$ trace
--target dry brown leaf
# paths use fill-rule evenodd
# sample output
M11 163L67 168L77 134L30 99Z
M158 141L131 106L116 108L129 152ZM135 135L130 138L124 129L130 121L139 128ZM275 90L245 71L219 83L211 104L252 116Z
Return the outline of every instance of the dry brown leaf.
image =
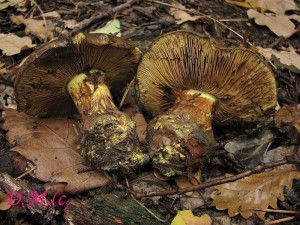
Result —
M279 15L284 15L286 11L291 10L299 10L299 9L295 3L294 0L248 0L244 1L236 0L224 0L227 2L231 4L237 5L245 8L256 9L262 12L269 11L273 12Z
M24 113L20 113L15 110L7 109L4 116L5 122L2 128L9 130L7 136L10 143L16 141L18 145L12 149L18 152L31 161L37 166L34 176L38 179L45 182L66 182L67 184L65 191L73 194L106 185L110 181L108 177L101 172L92 171L91 169L84 165L84 160L79 153L78 146L80 138L77 136L73 126L77 122L72 120L64 118L58 118L40 119L27 115Z
M0 76L6 74L7 72L6 68L5 67L5 63L2 63L0 60Z
M284 126L297 124L300 125L300 104L293 106L285 105L279 109L277 113L275 114L275 118L274 118L276 126L279 128Z
M8 209L12 206L9 204L9 201L7 201L6 196L7 198L6 194L0 191L0 212L1 210L3 211Z
M31 38L27 37L23 37L21 38L13 34L0 34L0 49L4 52L2 53L8 56L18 54L23 50L37 46L34 44L32 44L32 42Z
M172 8L170 9L171 15L175 18L176 24L180 24L184 23L188 21L195 21L201 18L204 18L201 16L192 16L185 11L184 10L180 10L179 8L183 9L187 9L184 6L179 3L173 3L172 5L176 7L177 8Z
M263 14L255 10L251 9L250 8L247 12L249 18L251 19L255 19L255 23L259 25L263 25L268 26L269 29L278 36L283 36L284 38L288 38L294 34L295 33L299 31L300 30L295 29L295 24L289 19L294 19L299 18L295 16L295 15L291 17L292 16L282 15L278 15L271 13L267 13Z
M293 72L298 73L300 73L300 55L296 53L295 49L291 46L289 48L284 51L280 51L274 50L270 48L266 48L256 47L261 54L267 59L273 62L274 62L275 66L278 67L283 67L288 69Z
M50 21L47 20L47 27L45 27L45 25L44 20L37 20L29 18L27 19L22 15L15 16L14 14L10 16L11 21L16 24L19 25L19 24L23 24L26 26L25 31L26 33L30 33L34 35L43 39L52 39L54 36L53 31L52 33L53 28Z
M291 10L299 10L299 9L295 3L294 0L259 0L258 3L258 4L261 8L265 8L269 11L271 11L277 14L278 15L284 15L286 11Z
M248 219L254 212L260 219L264 219L265 212L255 211L251 209L257 208L264 209L270 206L275 209L277 209L277 198L284 202L284 195L283 193L285 186L292 189L293 179L300 179L300 171L296 171L293 166L288 166L282 169L270 171L252 175L237 181L214 186L218 191L214 192L213 197L213 203L217 209L222 210L228 209L228 215L232 217L240 213L242 217Z
M191 210L186 210L182 211L178 211L176 216L173 220L171 224L172 225L208 225L212 224L212 221L209 215L205 214L200 216L201 217L195 216L194 216Z

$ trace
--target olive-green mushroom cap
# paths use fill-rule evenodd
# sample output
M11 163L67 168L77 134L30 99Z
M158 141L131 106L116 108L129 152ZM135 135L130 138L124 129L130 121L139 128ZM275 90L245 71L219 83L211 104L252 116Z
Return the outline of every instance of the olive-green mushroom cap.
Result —
M121 95L126 84L134 77L138 62L142 55L135 42L116 37L112 35L102 34L86 34L80 33L72 38L60 38L45 44L31 54L25 62L20 68L15 80L15 94L19 111L24 111L28 114L38 116L63 115L77 113L77 109L70 96L66 88L69 81L76 75L82 73L88 73L92 69L99 69L105 73L105 81L114 97Z
M241 47L231 48L220 47L212 42L208 37L204 37L194 32L188 31L175 31L161 36L156 40L152 44L142 58L138 68L137 79L137 87L140 101L145 111L155 116L173 106L176 99L174 90L187 90L192 89L208 93L216 97L217 101L217 107L214 117L214 122L217 124L232 125L258 121L263 122L274 109L277 101L276 84L274 74L266 62L256 53L246 48Z

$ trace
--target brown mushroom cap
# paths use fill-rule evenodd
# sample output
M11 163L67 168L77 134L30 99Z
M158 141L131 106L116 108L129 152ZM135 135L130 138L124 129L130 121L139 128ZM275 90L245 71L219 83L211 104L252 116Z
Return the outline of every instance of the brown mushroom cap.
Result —
M104 34L87 34L79 33L73 38L60 38L47 43L37 50L33 52L21 67L15 81L15 93L19 111L24 111L30 115L41 116L72 114L78 112L66 88L68 82L76 75L82 73L87 72L91 69L99 69L105 73L106 80L106 84L110 87L113 97L120 95L125 85L133 78L136 67L141 55L136 43L110 35Z
M217 98L217 108L214 117L214 122L218 124L226 124L230 125L236 123L240 124L245 122L264 121L271 109L274 109L277 100L276 85L274 74L268 65L259 55L248 49L240 47L236 48L222 48L213 43L208 37L203 37L194 32L188 31L175 31L162 36L152 43L149 49L144 55L138 68L137 81L137 87L141 103L145 110L154 116L172 107L176 98L174 90L187 90L191 89L209 93Z

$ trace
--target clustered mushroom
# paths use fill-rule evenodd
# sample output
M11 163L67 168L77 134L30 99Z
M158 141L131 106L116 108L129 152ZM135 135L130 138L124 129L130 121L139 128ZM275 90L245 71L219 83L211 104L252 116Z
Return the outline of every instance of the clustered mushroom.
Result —
M79 112L82 118L83 130L82 147L82 154L93 167L100 170L115 170L120 169L124 172L129 173L138 166L147 162L148 158L140 149L133 121L116 107L114 101L122 95L124 87L133 78L141 53L134 42L106 34L86 34L80 33L72 38L60 38L47 43L30 55L21 68L15 79L15 95L19 110L31 115L43 117L49 116L70 115Z
M265 61L253 51L243 47L233 48L223 48L213 43L211 39L191 31L176 31L161 36L153 42L148 51L144 54L138 67L137 80L137 88L140 102L145 111L156 117L149 125L147 133L147 146L155 168L159 169L162 174L167 177L175 175L189 174L201 164L210 155L215 145L215 141L211 123L227 125L255 123L267 123L271 113L274 109L277 101L276 84L273 72Z

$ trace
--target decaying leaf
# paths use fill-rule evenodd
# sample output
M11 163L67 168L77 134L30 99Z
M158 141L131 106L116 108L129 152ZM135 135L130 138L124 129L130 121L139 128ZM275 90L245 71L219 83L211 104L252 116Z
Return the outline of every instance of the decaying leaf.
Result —
M278 128L283 131L287 133L289 137L292 144L300 144L300 104L297 105L293 106L291 106L285 105L279 109L275 115L275 123Z
M288 16L286 15L277 15L273 13L266 13L264 14L250 8L247 12L249 18L251 19L255 19L255 23L259 25L263 25L268 26L269 29L278 36L283 36L284 38L288 38L294 34L295 33L299 31L300 30L295 29L295 24L290 20L292 19L296 20L300 19L300 16L298 19L297 15Z
M250 134L245 135L241 135L228 142L224 147L225 150L233 154L236 159L243 164L244 168L253 168L259 164L263 161L263 157L269 146L275 138L275 136L271 130L267 129L262 129Z
M6 74L7 72L6 68L5 67L5 63L2 63L0 60L0 76Z
M5 198L6 194L0 191L0 212L1 210L3 211L9 209L11 206L10 207L9 203Z
M4 117L5 121L3 128L9 130L7 134L8 141L12 143L16 141L18 145L12 149L18 152L28 159L32 161L37 167L34 174L37 179L46 182L50 181L55 182L63 182L67 183L65 191L69 193L76 193L106 185L110 181L108 177L101 172L92 171L85 163L79 152L78 146L80 139L80 137L76 135L73 125L77 122L66 118L59 118L39 119L10 109L5 111Z
M14 88L10 86L6 86L5 85L4 90L0 91L0 102L2 107L7 108L16 109L17 107L16 102L14 98Z
M27 37L23 37L21 38L13 34L0 34L0 49L4 52L2 53L8 56L18 54L23 50L37 46L34 44L32 44L32 42L31 38Z
M283 67L288 69L293 72L298 73L300 73L300 55L296 53L295 49L291 46L289 46L289 48L284 51L280 51L274 50L270 48L266 48L256 47L261 54L267 59L273 62L276 67Z
M254 212L260 219L264 219L265 212L253 211L254 208L267 208L270 206L275 209L277 209L277 198L282 201L284 201L284 196L283 192L285 187L291 188L294 179L300 179L300 171L298 171L292 166L288 166L282 169L270 171L252 175L237 181L214 186L218 190L212 195L213 203L217 209L222 210L228 209L228 215L232 217L240 213L242 217L248 219Z
M201 18L204 18L201 16L193 16L186 12L187 11L181 10L182 9L185 9L185 7L179 3L173 3L173 5L177 8L171 8L171 15L174 16L175 20L176 20L176 24L180 24L184 23L188 21L195 21ZM182 8L180 9L178 8Z
M27 19L22 15L15 16L14 14L10 16L11 21L16 24L19 25L19 24L23 24L26 26L25 31L26 33L30 33L34 35L43 39L52 39L54 36L53 31L52 33L53 27L50 21L47 20L47 26L45 26L45 21L43 20L37 20L29 18Z
M25 1L26 0L0 0L0 10L2 10L10 6L14 6L18 5L23 6Z
M212 224L212 221L209 215L205 214L199 217L193 215L192 211L190 210L185 210L183 211L178 211L177 214L173 220L171 224L172 225L208 225Z
M279 109L277 113L275 114L275 118L274 118L276 126L279 128L290 125L297 125L297 123L300 127L300 104L297 105L293 106L291 106L285 105Z
M118 19L114 19L110 21L103 27L89 33L100 33L111 34L115 35L119 37L121 37L121 25L119 20Z
M284 15L286 11L291 10L299 10L299 9L295 3L294 0L248 0L244 1L236 0L224 0L230 4L234 4L245 8L256 9L262 12L263 13L266 11L270 11L275 13L279 15Z

